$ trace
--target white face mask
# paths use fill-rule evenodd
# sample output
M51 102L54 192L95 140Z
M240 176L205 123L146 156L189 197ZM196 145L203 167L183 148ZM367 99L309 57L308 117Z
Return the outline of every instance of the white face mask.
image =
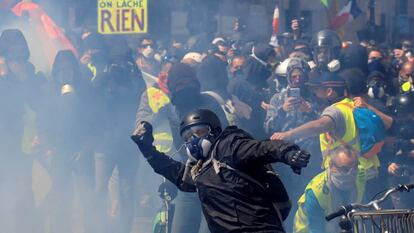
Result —
M146 46L148 47L145 47L142 51L143 56L147 58L149 58L153 56L154 54L154 49L150 46Z
M328 169L330 180L337 189L344 191L348 191L354 188L355 186L357 174L357 170L355 168L351 168L347 173L335 172L333 172L329 169Z

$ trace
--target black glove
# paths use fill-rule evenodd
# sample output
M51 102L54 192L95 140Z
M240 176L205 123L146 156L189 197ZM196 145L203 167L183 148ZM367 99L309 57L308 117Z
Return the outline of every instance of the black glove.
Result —
M145 121L141 121L135 130L131 138L140 148L143 146L152 146L152 145L154 141L153 132L153 128L151 124Z
M296 174L300 174L302 168L306 167L309 162L311 154L303 150L293 150L288 152L285 155L284 163L285 163L291 166L291 167Z

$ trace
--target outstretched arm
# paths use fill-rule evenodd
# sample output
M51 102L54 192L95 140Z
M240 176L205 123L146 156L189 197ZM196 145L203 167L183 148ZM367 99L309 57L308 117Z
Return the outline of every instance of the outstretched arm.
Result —
M274 140L288 140L292 141L300 138L303 139L318 135L322 133L327 132L333 129L334 128L334 124L333 119L327 116L323 116L317 120L311 121L291 130L284 132L277 132L272 135L271 139Z
M273 141L267 140L261 141L255 140L248 136L244 137L239 136L232 138L231 149L231 153L233 156L233 160L237 166L242 167L250 166L253 164L268 164L276 162L282 162L291 166L296 173L300 173L300 168L305 167L309 161L310 154L305 151L300 150L298 146L294 144L280 140ZM223 148L221 148L224 153L228 152ZM229 145L223 145L224 148Z

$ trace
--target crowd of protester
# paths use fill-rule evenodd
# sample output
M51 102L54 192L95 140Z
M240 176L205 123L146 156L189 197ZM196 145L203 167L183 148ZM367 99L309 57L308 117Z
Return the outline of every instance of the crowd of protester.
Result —
M297 19L292 22L293 34L286 34L277 48L264 41L256 41L246 33L242 20L237 20L232 35L210 37L203 33L193 35L183 42L177 39L166 42L146 35L131 43L121 36L103 36L91 30L85 30L75 43L79 57L69 50L58 51L49 73L38 72L30 60L30 49L22 32L16 29L3 29L0 38L0 148L0 213L0 232L44 232L47 225L51 232L72 232L74 204L78 200L82 210L82 221L85 232L131 232L134 217L145 204L145 198L156 199L149 204L161 207L161 202L154 195L163 180L140 166L136 148L129 138L138 122L147 121L154 125L154 137L157 148L179 160L186 161L182 147L183 143L178 133L180 119L195 108L208 108L217 114L224 125L236 125L260 139L293 141L312 154L310 165L298 176L282 167L275 166L294 204L285 226L288 232L337 232L337 222L327 224L323 216L344 204L369 200L378 192L396 184L413 182L414 174L414 48L413 41L408 39L389 44L372 41L342 41L336 32L328 30L317 32L310 38L301 35ZM161 194L166 190L173 195L174 212L170 222L172 233L209 232L201 211L199 200L194 194L177 191L167 185L160 189ZM381 118L386 135L377 142L374 153L362 153L363 136L356 125L353 113L355 108L367 108ZM45 167L53 184L42 205L36 205L33 194L32 167L34 159ZM392 208L413 208L413 195L396 195L388 205Z

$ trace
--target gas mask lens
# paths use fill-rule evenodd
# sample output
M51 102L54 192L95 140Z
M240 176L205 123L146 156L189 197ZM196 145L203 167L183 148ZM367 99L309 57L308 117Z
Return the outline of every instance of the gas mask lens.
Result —
M185 130L181 135L184 141L187 142L191 141L192 136L194 136L198 138L202 138L205 137L210 134L211 130L209 126L207 125L195 125Z

